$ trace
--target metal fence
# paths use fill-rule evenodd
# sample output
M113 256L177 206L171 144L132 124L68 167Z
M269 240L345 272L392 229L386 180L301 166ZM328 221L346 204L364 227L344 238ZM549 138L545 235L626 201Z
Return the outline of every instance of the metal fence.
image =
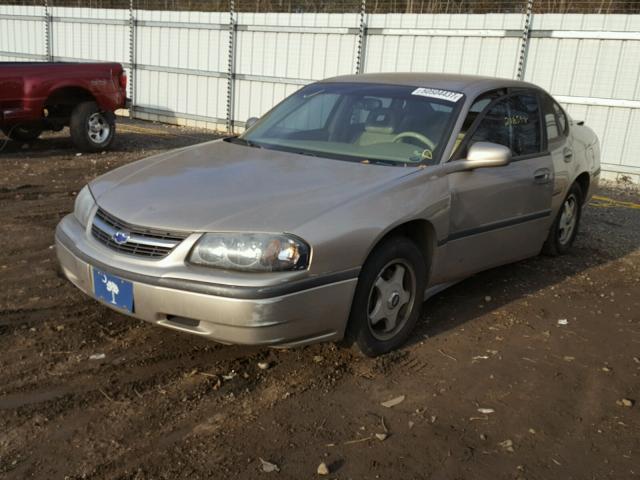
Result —
M603 168L610 176L625 175L640 182L640 74L640 2L616 0L519 0L515 2L498 0L404 0L344 0L340 2L277 0L230 1L178 0L55 0L37 0L16 5L0 5L0 61L118 61L128 69L132 116L208 128L239 130L249 116L259 116L280 100L311 81L335 75L379 71L419 71L465 73L525 79L548 89L575 118L584 120L597 131L603 146ZM204 11L227 6L226 11Z

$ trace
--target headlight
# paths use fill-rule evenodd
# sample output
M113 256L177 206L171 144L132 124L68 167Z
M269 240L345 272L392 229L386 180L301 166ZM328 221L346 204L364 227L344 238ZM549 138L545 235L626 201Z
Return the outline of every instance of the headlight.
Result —
M202 236L191 252L189 262L224 269L259 272L302 270L308 266L310 251L309 246L302 240L292 236L281 234L266 234L258 233L254 234L236 233L209 233Z
M95 201L90 191L88 186L84 186L78 194L75 201L74 211L74 215L78 221L83 227L87 226L91 212L95 204Z

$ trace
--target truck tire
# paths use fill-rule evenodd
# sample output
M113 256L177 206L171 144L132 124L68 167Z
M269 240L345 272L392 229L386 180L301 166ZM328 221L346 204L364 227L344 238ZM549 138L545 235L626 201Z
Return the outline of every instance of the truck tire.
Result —
M42 129L35 127L28 127L17 125L13 127L6 127L2 128L2 131L6 136L15 141L22 142L28 142L36 139L42 134Z
M75 107L71 115L70 124L71 137L73 142L80 151L87 152L99 152L105 150L112 143L115 133L115 116L110 112L101 111L97 104L92 101L87 101L79 104Z

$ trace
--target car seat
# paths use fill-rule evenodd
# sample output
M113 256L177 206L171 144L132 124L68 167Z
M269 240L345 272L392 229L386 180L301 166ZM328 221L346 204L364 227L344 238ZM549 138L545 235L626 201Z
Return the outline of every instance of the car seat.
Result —
M396 136L395 129L397 125L397 113L389 108L378 108L370 112L367 118L365 125L364 130L356 142L357 145L363 146L381 143L391 143Z

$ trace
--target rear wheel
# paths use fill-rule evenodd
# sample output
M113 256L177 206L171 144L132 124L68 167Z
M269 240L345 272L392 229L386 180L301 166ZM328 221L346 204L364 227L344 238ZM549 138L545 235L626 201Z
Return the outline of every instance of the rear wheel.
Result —
M113 140L115 133L115 119L112 113L101 111L95 102L91 101L81 103L75 107L71 115L70 126L71 136L74 143L79 150L86 152L98 152L108 148Z
M555 219L543 248L544 253L554 256L566 254L570 249L577 235L581 214L583 199L583 194L579 185L575 182L571 187Z
M408 339L420 315L425 287L426 267L422 254L416 245L406 237L393 237L380 244L369 257L361 272L355 294L350 316L347 334L348 339L355 342L364 354L371 357L386 353L399 347Z
M20 142L28 142L37 139L41 134L43 130L37 127L29 127L17 125L13 127L6 127L2 129L2 130L5 135L13 140Z

